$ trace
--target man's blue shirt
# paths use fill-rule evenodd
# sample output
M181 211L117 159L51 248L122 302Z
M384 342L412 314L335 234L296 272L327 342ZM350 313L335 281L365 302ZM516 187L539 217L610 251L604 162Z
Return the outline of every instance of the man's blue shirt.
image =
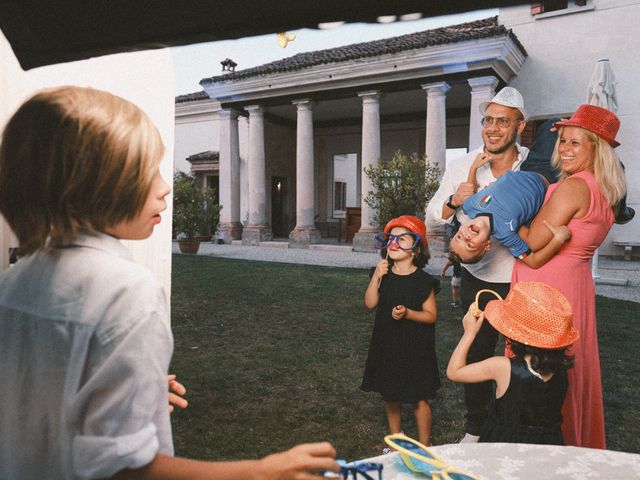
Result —
M489 216L491 223L491 234L502 244L508 248L513 256L517 258L525 256L530 253L529 245L517 235L518 227L531 221L538 211L543 203L546 190L545 182L540 174L526 171L508 171L495 182L465 200L463 207L464 213L472 218L481 215Z

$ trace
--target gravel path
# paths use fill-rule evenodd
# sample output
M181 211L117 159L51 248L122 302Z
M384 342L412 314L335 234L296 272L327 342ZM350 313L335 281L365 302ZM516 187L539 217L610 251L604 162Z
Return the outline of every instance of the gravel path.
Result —
M235 243L231 245L220 245L202 241L198 255L249 260L327 266L335 266L349 268L369 268L375 265L380 258L378 254L372 253L352 252L349 246L339 245L314 245L308 249L288 248L287 242L264 242L259 246L243 246ZM596 293L603 296L640 303L640 262L599 258L596 286ZM427 267L427 271L433 275L438 275L444 260L444 256L434 255ZM173 246L173 253L179 253L178 245L174 241Z

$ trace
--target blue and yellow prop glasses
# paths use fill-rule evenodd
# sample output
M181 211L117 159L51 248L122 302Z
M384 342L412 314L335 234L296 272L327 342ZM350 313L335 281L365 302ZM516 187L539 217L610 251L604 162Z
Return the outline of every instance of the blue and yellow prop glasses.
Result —
M400 250L413 250L421 240L421 235L413 232L407 232L397 235L385 232L376 234L374 238L376 243L376 248L380 249L387 248L393 243L397 244Z
M325 472L324 476L332 478L341 478L344 480L349 480L350 478L353 480L383 480L382 473L383 466L381 463L369 462L354 462L348 463L343 460L338 460L338 464L340 465L340 470L339 474L332 472ZM375 479L370 472L377 472Z
M399 453L404 463L411 471L425 475L428 478L434 480L478 480L477 478L467 473L461 471L445 462L428 449L429 448L413 439L402 434L392 434L386 436L384 439L387 444Z

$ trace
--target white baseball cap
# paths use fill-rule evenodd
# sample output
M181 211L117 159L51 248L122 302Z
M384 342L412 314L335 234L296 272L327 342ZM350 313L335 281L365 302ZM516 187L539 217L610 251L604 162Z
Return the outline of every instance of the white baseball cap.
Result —
M525 121L527 118L527 113L524 107L524 101L522 95L516 88L506 86L502 89L488 102L482 102L479 106L480 113L484 115L485 111L489 104L493 103L512 108L518 109L521 113Z

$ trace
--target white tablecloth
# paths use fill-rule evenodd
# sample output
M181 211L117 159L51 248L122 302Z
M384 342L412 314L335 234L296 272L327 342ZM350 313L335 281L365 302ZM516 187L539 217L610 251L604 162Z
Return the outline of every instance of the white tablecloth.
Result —
M640 455L622 452L571 447L497 443L482 443L470 444L452 444L433 447L432 451L446 462L483 480L549 480L553 479L566 480L615 479L640 479ZM383 480L412 480L426 477L410 472L404 467L400 455L396 452L372 458L366 460L384 464Z

